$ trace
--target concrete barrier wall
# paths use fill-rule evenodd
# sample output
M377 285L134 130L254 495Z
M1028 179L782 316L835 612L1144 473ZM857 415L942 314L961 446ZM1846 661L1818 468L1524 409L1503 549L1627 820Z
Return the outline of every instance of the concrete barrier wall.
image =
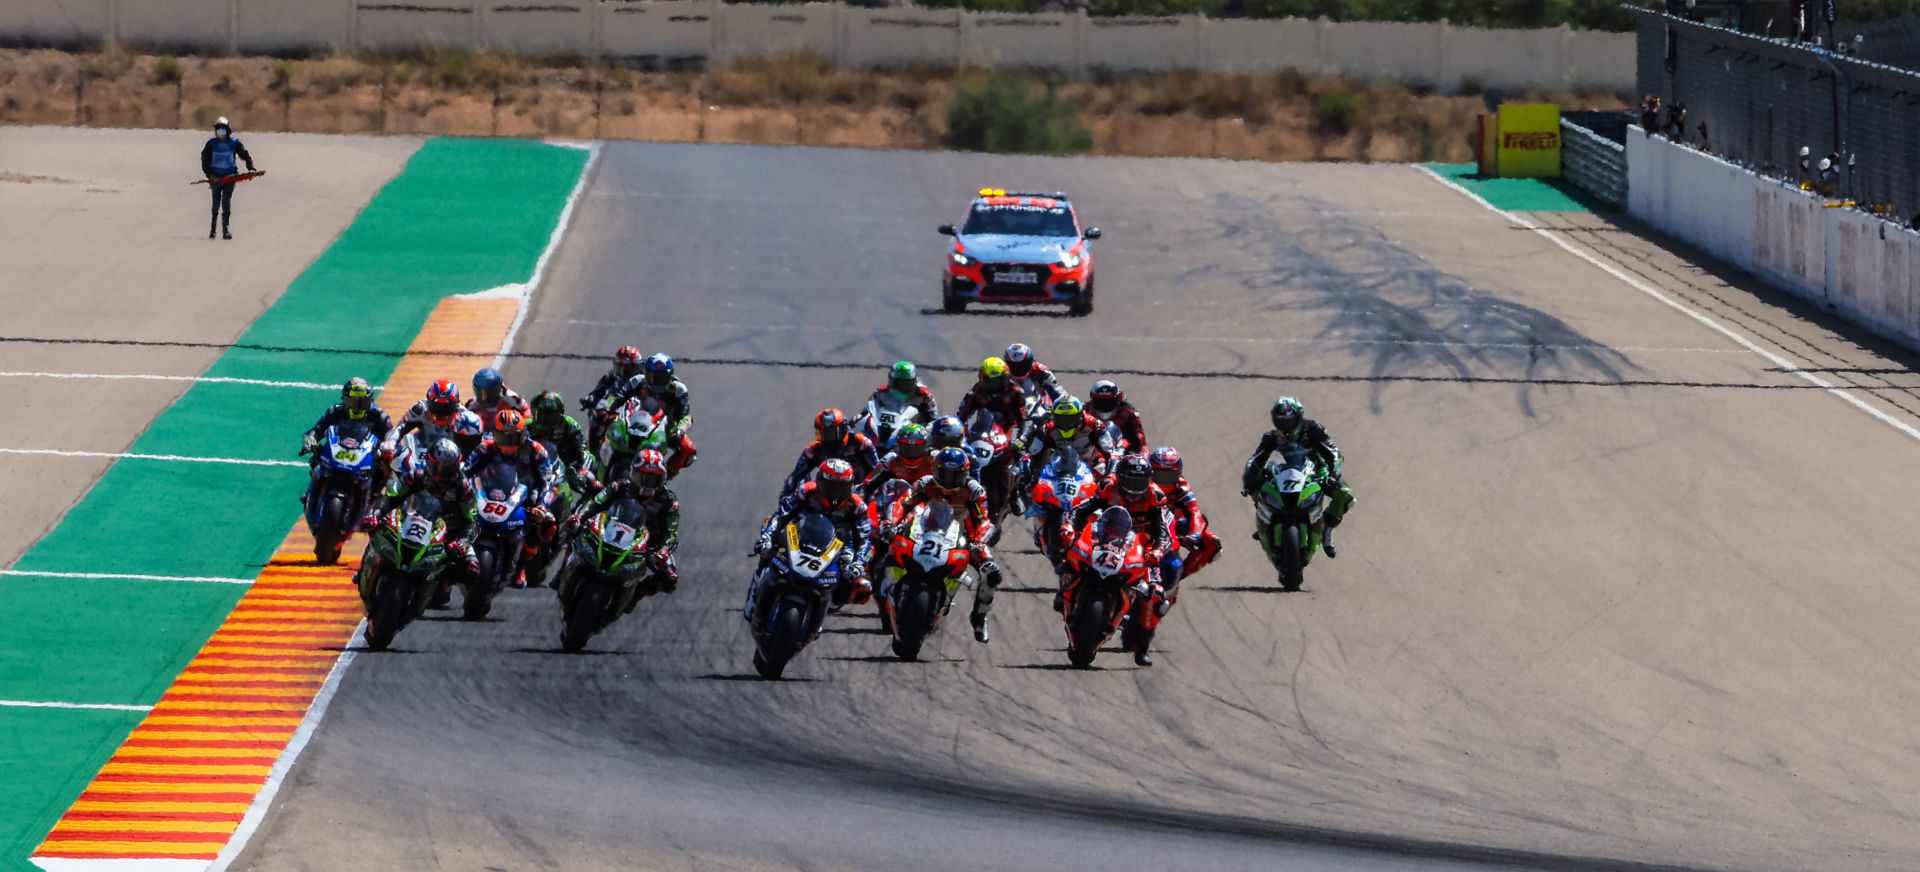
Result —
M596 0L599 56L614 57L656 57L670 59L704 57L710 53L722 6L719 0L662 0L658 2L604 2Z
M1628 128L1629 211L1654 226L1776 286L1817 302L1829 304L1843 316L1914 348L1920 348L1920 234L1852 208L1828 208L1824 199L1779 181L1758 176L1699 151L1643 136L1637 128Z
M321 50L335 52L349 51L352 45L352 6L345 2L317 2L313 0L246 0L237 6L237 48L239 52L270 54Z
M64 43L111 42L156 44L215 51L301 52L426 47L486 49L549 55L737 59L805 50L847 66L893 65L910 62L1051 67L1079 77L1094 69L1266 72L1282 70L1391 78L1450 91L1471 83L1504 88L1587 86L1632 90L1635 77L1634 36L1562 29L1493 31L1420 23L1205 19L1197 16L1092 18L1079 14L974 13L955 9L876 9L825 3L787 4L722 3L718 0L0 0L0 40Z

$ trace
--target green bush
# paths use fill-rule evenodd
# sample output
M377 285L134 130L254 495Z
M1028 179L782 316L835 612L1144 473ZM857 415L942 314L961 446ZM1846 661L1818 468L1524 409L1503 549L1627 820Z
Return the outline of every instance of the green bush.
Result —
M181 78L181 70L178 60L173 55L160 56L154 60L151 68L153 80L157 83L165 84L178 83Z
M1351 130L1362 109L1362 101L1360 97L1341 91L1332 91L1315 96L1313 108L1313 116L1318 127L1326 132L1338 135L1343 135Z
M1004 153L1068 154L1088 152L1092 146L1092 135L1080 120L1077 107L1059 97L1054 84L1049 82L1042 93L1036 93L1032 83L1008 73L997 73L958 85L950 99L947 113L947 144L955 149Z

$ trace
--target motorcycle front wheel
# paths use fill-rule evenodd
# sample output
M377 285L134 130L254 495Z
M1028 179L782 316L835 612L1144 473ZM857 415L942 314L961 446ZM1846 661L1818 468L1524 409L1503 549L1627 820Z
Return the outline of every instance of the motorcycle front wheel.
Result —
M1287 524L1280 529L1275 551L1275 559L1279 583L1282 589L1289 592L1296 592L1302 587L1304 566L1303 527L1297 524Z
M759 644L754 659L755 670L766 680L779 680L789 662L799 651L805 639L805 607L798 603L781 601L771 605L778 610L767 629L764 642Z
M1075 600L1074 607L1068 619L1069 633L1068 659L1075 668L1089 668L1097 656L1098 647L1111 630L1113 622L1111 614L1112 604L1109 597L1089 592L1082 592Z
M375 582L366 632L366 642L369 649L375 651L387 650L396 634L406 624L413 592L410 580L395 573L383 573Z
M902 661L914 661L918 659L925 641L932 629L938 604L936 595L930 585L923 583L915 583L905 588L900 595L894 620L892 650Z
M347 496L336 491L327 491L323 496L324 501L319 522L314 531L315 543L315 560L322 565L332 565L337 562L345 542L353 533L346 520Z
M572 587L572 595L565 604L561 640L562 649L571 654L584 650L589 640L603 624L611 599L612 590L603 578L589 576L576 580Z

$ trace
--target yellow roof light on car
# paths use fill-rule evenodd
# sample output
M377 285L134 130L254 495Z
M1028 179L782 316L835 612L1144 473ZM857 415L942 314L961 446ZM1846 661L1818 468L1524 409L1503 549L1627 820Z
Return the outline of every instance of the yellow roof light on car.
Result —
M982 188L979 192L979 197L1001 197L1006 196L1006 190L997 188Z

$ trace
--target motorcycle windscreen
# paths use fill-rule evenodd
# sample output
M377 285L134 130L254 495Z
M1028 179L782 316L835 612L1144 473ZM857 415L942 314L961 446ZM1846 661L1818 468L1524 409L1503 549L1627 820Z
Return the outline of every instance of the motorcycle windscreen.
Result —
M924 536L930 533L945 533L954 520L954 510L948 503L935 501L926 504L926 511L921 515L919 535Z
M1131 515L1125 508L1118 506L1110 506L1104 510L1097 520L1093 535L1097 542L1104 543L1124 542L1133 534L1133 523Z
M834 545L838 538L837 533L832 522L823 515L807 511L795 523L798 528L798 545L801 552L813 557L823 557Z

